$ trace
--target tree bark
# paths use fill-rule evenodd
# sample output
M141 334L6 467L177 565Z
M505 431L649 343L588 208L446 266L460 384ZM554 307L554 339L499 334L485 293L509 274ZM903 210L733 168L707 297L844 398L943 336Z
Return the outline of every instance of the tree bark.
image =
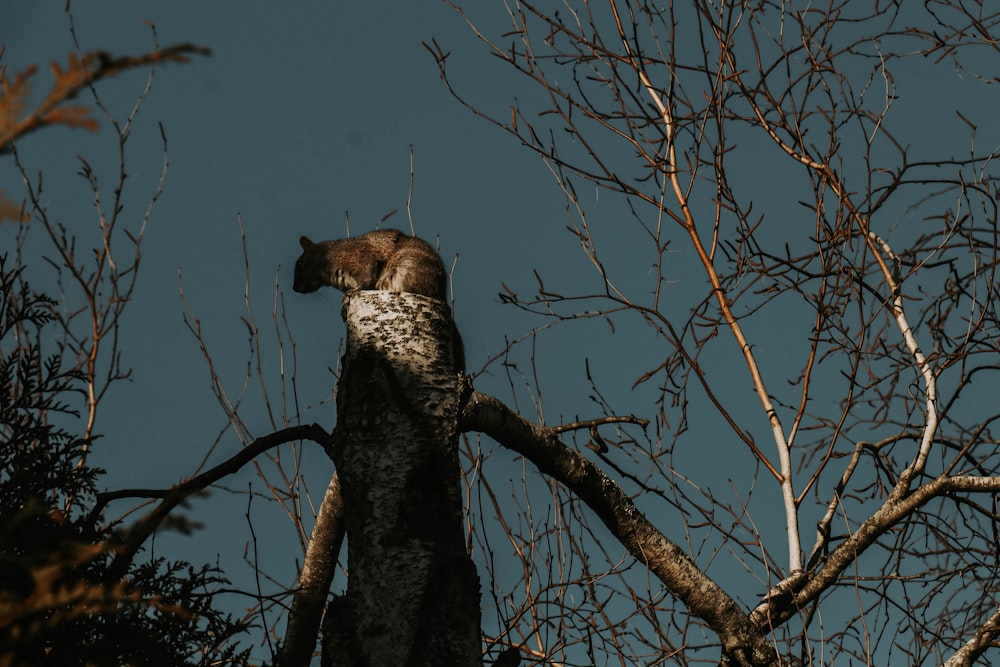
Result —
M286 631L275 662L278 667L309 667L315 649L323 612L334 574L338 555L345 535L344 524L344 510L338 474L334 474L322 501L309 542L295 593L289 610Z
M348 591L330 602L324 622L323 667L461 665L482 666L478 575L465 547L458 452L457 414L461 385L453 357L451 314L447 304L420 295L361 290L346 297L347 347L338 390L338 422L330 452L340 476L348 539Z

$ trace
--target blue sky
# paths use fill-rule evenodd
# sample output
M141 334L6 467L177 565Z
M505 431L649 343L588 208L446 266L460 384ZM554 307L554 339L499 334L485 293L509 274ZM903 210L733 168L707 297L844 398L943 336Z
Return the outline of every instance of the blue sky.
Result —
M158 68L128 142L126 210L138 221L156 187L163 159L158 123L168 136L169 174L146 235L139 288L125 321L124 364L133 368L133 378L112 392L102 413L93 464L107 468L106 487L166 487L191 474L219 436L210 462L218 462L240 447L212 395L202 354L184 323L178 284L202 326L217 369L231 394L239 394L247 375L248 349L240 218L244 226L250 263L249 298L265 346L261 361L272 397L277 397L279 364L271 315L276 296L295 342L297 389L302 421L333 426L334 408L329 398L343 334L339 292L300 296L290 291L291 272L302 233L318 240L344 236L348 215L353 233L368 231L394 210L386 225L408 229L406 202L410 185L410 146L414 157L413 219L418 235L440 244L446 265L455 262L454 299L470 370L475 371L513 340L546 321L501 304L502 283L523 295L534 293L536 269L554 292L596 290L597 274L569 232L565 201L544 163L497 129L470 114L449 96L423 43L435 38L450 55L448 69L467 97L501 115L515 97L538 102L537 92L484 51L459 15L442 3L354 3L192 2L119 1L71 5L81 49L134 55L153 49L152 21L161 45L189 42L212 48L212 56ZM514 403L526 417L553 423L602 414L586 380L586 361L615 411L653 417L655 389L631 384L664 355L655 336L632 316L610 326L602 320L566 323L537 338L538 373L530 372L531 342L518 347L511 376L495 362L476 387ZM24 140L17 148L29 173L43 172L50 214L84 239L93 238L94 215L90 188L78 175L78 154L93 164L107 194L116 175L116 142L103 118L101 133L56 128ZM247 496L216 491L187 510L207 528L191 537L167 534L156 539L157 553L220 563L237 585L252 587L251 569L242 563L247 540ZM42 94L49 79L44 65L74 50L63 2L10 2L0 32L8 73L39 63L35 94ZM899 89L927 93L920 108L895 118L898 135L928 151L938 149L960 125L947 101L967 94L971 80L946 64L897 69ZM728 480L748 474L751 461L702 398L694 400L689 414L698 429L675 455L696 483L736 502L743 491ZM635 243L641 235L612 196L594 191L581 193L606 261L623 289L639 295L656 257ZM293 581L299 544L280 510L255 499L251 508L263 569L287 585ZM776 151L759 140L733 159L761 198L778 202L788 230L798 212L794 178L775 170ZM766 424L744 372L727 374L738 353L726 339L712 356L722 393L766 442ZM779 385L802 331L771 319L753 327L758 354ZM136 71L100 85L99 93L109 113L123 120L146 84L147 72ZM705 288L688 251L671 248L666 294L681 301ZM304 453L304 473L317 502L333 467L317 447ZM241 414L254 436L271 432L254 376ZM477 3L475 18L501 34L505 17L502 3ZM981 121L984 146L992 141L985 123L997 100L973 97L963 112ZM264 491L261 481L251 469L225 483L234 491ZM0 162L0 190L17 195L19 178L10 160ZM499 454L494 472L517 481L522 473L512 457ZM674 538L685 535L672 516L646 507ZM52 277L37 263L28 276L42 286ZM530 399L535 382L542 397L541 411ZM0 230L0 247L12 239L10 227ZM768 487L763 504L774 503L775 488ZM29 242L29 251L42 247L39 234ZM781 532L781 522L759 528Z

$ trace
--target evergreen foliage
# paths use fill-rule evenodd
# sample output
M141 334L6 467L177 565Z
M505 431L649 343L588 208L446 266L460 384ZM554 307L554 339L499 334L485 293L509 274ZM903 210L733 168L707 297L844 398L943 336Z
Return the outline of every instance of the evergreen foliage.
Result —
M216 567L155 558L133 565L126 577L114 578L107 570L115 550L114 527L89 517L101 471L81 462L88 441L74 434L74 400L79 398L83 377L61 356L51 297L33 292L18 268L0 256L0 532L0 666L81 665L104 666L133 665L246 665L247 654L236 649L231 640L248 628L244 623L215 610L216 596L228 582ZM47 352L48 341L55 341L56 352Z

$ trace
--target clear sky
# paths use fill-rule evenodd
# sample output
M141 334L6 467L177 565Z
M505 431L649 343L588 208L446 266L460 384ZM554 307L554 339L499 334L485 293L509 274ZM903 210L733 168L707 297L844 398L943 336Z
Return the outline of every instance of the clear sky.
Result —
M455 262L454 299L470 371L477 371L512 339L545 322L501 303L502 283L521 294L533 293L536 269L554 291L597 284L593 268L569 232L565 200L544 164L502 132L463 109L441 85L436 64L422 43L435 38L450 55L449 69L468 97L498 113L515 98L538 93L484 52L460 16L441 2L364 3L301 2L297 3L104 0L70 5L81 48L129 56L154 49L151 21L161 46L187 41L213 49L212 56L158 68L128 142L126 210L140 220L163 165L158 122L168 137L169 172L145 239L139 289L125 320L124 361L134 375L110 394L96 431L103 433L91 462L108 470L104 486L164 488L190 475L222 432L210 462L221 461L240 447L210 391L208 369L183 319L178 277L229 394L247 396L240 414L255 437L272 431L254 376L246 381L249 357L240 220L247 234L250 300L264 346L262 361L276 411L278 362L272 316L275 293L295 342L297 389L302 421L334 426L334 407L329 399L343 334L339 292L300 296L289 289L300 234L319 240L343 237L348 216L353 234L368 231L395 210L384 226L410 227L405 209L410 183L410 146L414 157L413 223L419 235L440 245L446 264ZM530 373L531 342L521 347L513 380L494 362L476 387L510 401L513 385L522 415L540 417L525 388L537 381L546 423L601 416L587 383L585 360L597 381L609 383L613 411L654 417L653 392L631 384L660 358L651 332L640 327L628 333L599 321L560 326L538 338L539 373ZM97 134L59 128L25 139L17 148L29 173L44 172L45 199L54 218L92 244L95 221L89 185L78 176L78 154L94 165L108 194L116 176L116 144L106 120ZM192 537L169 535L157 538L158 553L220 563L238 586L252 587L251 569L241 562L249 536L246 497L215 490L211 498L196 500L187 511L207 527ZM47 63L75 51L63 2L9 1L0 31L8 74L38 63L37 96L48 86ZM582 195L597 229L604 222L605 259L620 275L622 289L637 287L650 272L653 257L633 252L636 230L612 224L627 214L605 192ZM722 495L734 493L727 479L747 471L748 459L706 449L734 439L712 412L693 404L691 418L708 415L686 452L709 489ZM263 570L290 586L302 553L285 517L262 499L251 507ZM935 107L969 82L943 66L925 84L941 86L922 111L896 125L909 139L935 147L924 118L958 119ZM98 87L106 108L123 121L146 84L147 71L135 71ZM769 153L747 153L745 177L796 211L787 182L769 172ZM780 368L798 332L790 327L760 334L758 354ZM333 466L318 449L306 452L304 471L317 504ZM666 288L681 296L690 286L691 257L678 249ZM745 396L745 415L759 410L745 374L719 380L728 396ZM502 33L503 3L477 3L477 18ZM0 161L0 190L19 197L19 178L10 160ZM263 491L263 483L251 469L225 482L230 489ZM29 277L43 285L52 278L45 265L29 263ZM509 455L497 469L517 480L522 472ZM0 248L12 241L10 228L0 230ZM996 103L975 99L970 113ZM756 422L766 442L766 420Z

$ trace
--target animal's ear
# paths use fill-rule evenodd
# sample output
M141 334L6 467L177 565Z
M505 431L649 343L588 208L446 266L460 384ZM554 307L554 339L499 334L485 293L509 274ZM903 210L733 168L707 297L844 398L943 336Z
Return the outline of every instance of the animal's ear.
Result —
M309 250L311 247L317 245L304 235L300 237L300 243L301 247L305 250Z

